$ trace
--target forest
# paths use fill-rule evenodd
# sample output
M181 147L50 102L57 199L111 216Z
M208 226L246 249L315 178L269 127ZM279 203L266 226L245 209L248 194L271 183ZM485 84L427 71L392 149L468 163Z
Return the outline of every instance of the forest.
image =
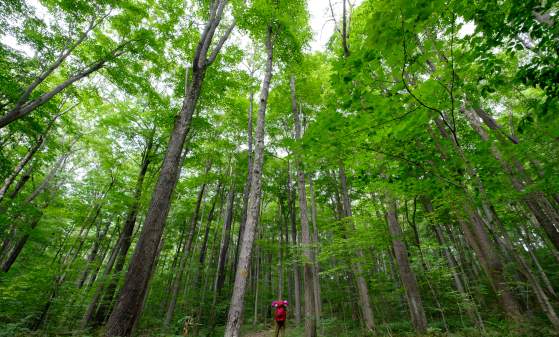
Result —
M0 0L0 336L185 337L290 337L506 337L559 336L559 1L545 0ZM285 331L281 331L274 302L288 300Z

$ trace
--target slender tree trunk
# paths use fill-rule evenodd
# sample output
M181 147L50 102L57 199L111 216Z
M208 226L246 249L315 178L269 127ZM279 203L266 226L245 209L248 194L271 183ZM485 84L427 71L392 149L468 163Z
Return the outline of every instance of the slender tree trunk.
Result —
M123 48L129 43L124 43L115 48L108 56L90 65L81 71L73 75L52 89L33 100L18 105L3 116L0 117L0 129L32 112L39 107L48 102L56 95L74 83L88 76L104 67L106 63L124 53Z
M460 223L466 240L468 244L475 252L485 273L489 279L493 289L496 293L500 304L504 312L514 321L520 321L522 320L520 307L510 290L503 275L503 266L500 258L489 238L488 234L480 217L475 211L469 200L464 200L464 209L470 221L469 223L459 218ZM453 146L467 170L469 175L473 178L481 195L484 193L482 184L475 171L466 159L462 150L455 141L452 141ZM435 121L440 132L443 137L448 139L453 140L447 133L441 120L437 118ZM467 188L463 187L466 195L468 195Z
M480 316L476 305L464 286L464 282L458 270L457 262L449 248L445 244L445 238L443 232L438 224L433 223L432 226L437 241L442 250L443 254L452 273L453 281L455 288L460 294L462 298L466 303L465 309L470 320L483 331L485 331L484 323ZM421 201L426 212L431 216L434 212L433 205L428 197L424 196Z
M219 256L217 275L216 280L216 284L214 290L218 295L223 287L225 279L225 268L228 255L228 250L230 242L231 232L231 226L233 221L234 211L235 188L234 184L232 184L228 193L227 198L227 205L226 212L222 234L222 239Z
M225 279L225 267L227 262L229 243L230 245L231 227L233 221L234 213L235 186L233 180L232 182L226 198L226 209L222 231L220 247L217 256L217 268L213 288L213 297L209 322L210 330L210 336L216 324L216 314L215 309L223 287Z
M521 312L520 307L510 290L503 275L503 266L501 261L491 242L480 218L470 206L466 204L465 210L471 221L469 223L461 219L459 219L464 235L470 246L475 252L485 272L489 279L494 290L497 295L500 304L506 314L515 321L521 321Z
M126 261L127 254L130 247L140 205L140 201L143 189L145 177L152 159L152 152L154 141L155 127L148 139L142 156L142 160L134 191L133 200L128 210L124 226L120 235L118 243L118 253L115 267L107 287L102 296L96 313L95 313L93 325L97 326L105 322L107 316L111 309L112 302L117 288L117 284Z
M311 218L313 226L313 242L316 247L315 253L318 254L318 247L320 247L320 243L319 239L317 221L317 214L315 194L312 177L309 180L309 188L311 196ZM313 272L314 272L314 278L315 304L316 316L317 322L320 322L320 318L322 307L321 299L320 282L319 276L320 268L319 263L315 257Z
M39 186L25 199L24 204L31 204L40 193L48 188L55 176L62 166L69 154L68 153L59 157L59 158L47 176L43 180ZM39 221L38 219L33 219L28 232L23 235L14 246L10 254L4 262L1 269L5 272L8 272L11 267L16 260L28 239L31 231L37 226ZM10 235L6 237L0 250L1 253L0 258L2 258L8 251L12 244L12 240L17 236L16 230L17 224L14 222L11 226Z
M199 268L195 283L196 287L200 287L201 280L203 275L202 274L204 270L207 250L207 246L209 237L211 224L213 220L215 211L215 207L219 198L220 200L222 196L222 186L221 181L218 184L215 195L212 202L210 210L207 217L206 224L204 231L204 235L200 249L199 258Z
M299 253L298 246L295 207L295 192L292 187L291 182L292 182L291 169L288 161L288 178L287 182L288 204L288 208L290 217L291 233L291 239L292 243L291 254L292 256ZM301 318L301 281L299 264L295 261L292 266L293 270L294 298L294 304L295 324L300 326Z
M238 257L246 221L247 213L248 199L252 178L253 154L253 97L254 95L251 91L249 98L248 120L247 133L247 157L248 161L247 176L243 191L243 203L242 216L241 221L239 225L239 229L237 239L237 244L235 252L234 262L233 275L235 274L238 262Z
M557 250L559 250L559 215L551 205L543 193L536 191L524 192L531 182L531 179L527 176L524 168L520 162L513 158L514 165L509 164L501 152L493 142L490 146L490 151L510 178L513 186L516 191L524 194L522 198L527 207L538 221L546 233ZM461 108L462 111L470 123L470 124L484 142L491 142L489 135L479 122L478 117L492 130L496 133L498 139L501 139L503 143L502 130L495 120L482 109L473 109ZM519 142L515 139L511 139L515 144Z
M104 239L110 225L110 222L107 222L106 226L101 230L97 229L96 235L97 237L88 255L86 262L86 266L76 284L77 287L80 288L83 286L88 275L91 267L93 263L97 256L101 244Z
M272 28L270 24L267 29L266 46L267 56L265 73L261 91L257 119L255 156L253 166L252 175L253 173L249 195L247 210L247 216L241 246L233 290L224 337L239 337L242 320L242 314L244 306L244 300L250 261L255 233L260 211L261 195L261 190L262 186L261 182L264 154L265 115L273 67Z
M102 265L105 260L107 253L111 250L110 248L112 239L118 230L116 226L113 231L113 235L109 239L102 249L102 253L98 255L97 261L94 265L94 269L90 276L88 281L87 284L87 288L91 288L94 284L97 279L100 270Z
M373 312L371 307L367 283L363 275L363 269L360 261L351 264L352 270L358 289L360 308L363 316L363 320L368 331L373 331L376 329ZM354 229L354 221L351 219L352 215L351 203L347 183L347 179L343 165L344 164L340 164L339 172L343 204L342 207L344 217L348 218L350 229L352 232ZM364 258L364 254L360 248L356 252L357 257L359 260Z
M143 294L147 288L157 254L157 246L161 239L170 205L171 198L178 179L181 153L186 137L190 129L192 119L201 90L207 68L214 60L231 32L233 25L227 31L208 58L208 52L216 30L222 18L223 12L227 4L227 0L219 0L211 6L210 16L198 43L192 65L192 82L187 87L187 94L183 101L183 105L173 127L159 177L154 190L144 224L133 256L130 263L121 294L108 320L106 332L107 337L119 336L124 337L129 337L142 309Z
M105 289L105 283L110 275L115 262L118 255L121 242L123 238L122 231L113 248L102 275L101 280L95 292L93 297L88 306L81 323L80 322L80 326L83 330L89 325L92 320L100 300L102 296Z
M542 310L546 315L556 331L559 331L559 318L553 306L544 290L541 286L539 281L532 271L530 267L523 257L516 250L507 232L501 222L500 225L501 236L499 236L499 240L512 256L517 263L522 274L526 279L531 287Z
M403 240L401 228L396 213L396 202L393 200L389 200L387 213L386 215L389 227L390 234L392 238L392 243L396 259L400 273L400 277L405 289L412 322L417 333L425 333L427 329L427 321L415 274L411 268L408 256L407 248Z
M58 114L51 120L43 133L39 137L36 142L29 150L23 158L21 159L12 172L5 180L0 189L0 203L4 197L8 190L19 174L31 160L44 143L47 135L58 118L61 114ZM16 196L13 194L12 198ZM22 188L20 187L16 191Z
M190 222L190 230L187 241L185 239L182 249L178 270L171 287L171 294L170 301L167 307L164 323L164 327L168 327L172 320L178 298L179 289L182 284L182 276L184 273L187 261L191 254L192 245L197 226L200 208L203 199L206 186L206 182L204 182L200 188L197 198L195 209ZM212 164L209 161L205 170L205 178L206 180Z
M55 60L38 76L34 80L25 90L20 97L17 102L14 109L14 111L27 101L35 89L51 75L54 71L58 69L71 53L80 45L85 41L90 32L102 22L108 15L108 13L102 16L98 21L95 16L91 21L89 25L86 29L74 42L70 44L62 50ZM93 14L97 16L97 13Z
M36 216L31 223L29 231L22 236L16 243L12 249L10 253L2 265L2 271L6 273L9 271L13 264L16 260L25 245L29 239L30 233L38 224L42 216Z
M313 249L311 246L311 235L309 226L305 177L301 161L297 155L296 159L297 177L301 226L303 253L305 258L303 266L304 268L304 289L305 329L305 337L317 337L317 330L315 292L314 267L316 263ZM301 122L297 105L295 85L295 76L291 74L290 83L292 106L292 111L294 119L295 129L295 139L300 141L302 136L301 128Z
M524 242L525 242L527 250L533 262L537 269L549 295L556 299L557 299L557 294L554 289L551 282L547 276L537 257L534 252L535 248L533 242L530 237L529 233L523 234L521 228L517 228L517 231Z
M284 296L284 254L283 231L284 225L282 224L286 221L283 215L284 215L283 202L280 197L278 200L278 216L277 214L278 228L279 231L278 236L278 284L277 299L282 300Z
M259 283L260 271L261 269L259 252L258 248L256 248L255 255L255 264L254 271L255 269L254 276L254 294L255 292L254 299L254 305L253 309L254 313L252 325L255 327L258 320L258 307Z

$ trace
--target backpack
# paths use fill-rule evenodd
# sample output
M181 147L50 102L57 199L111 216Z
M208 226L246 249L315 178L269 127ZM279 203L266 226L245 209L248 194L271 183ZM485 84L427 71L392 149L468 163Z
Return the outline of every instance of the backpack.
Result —
M286 315L287 313L285 309L284 305L280 305L276 308L275 315L275 321L280 322L282 322L286 320Z

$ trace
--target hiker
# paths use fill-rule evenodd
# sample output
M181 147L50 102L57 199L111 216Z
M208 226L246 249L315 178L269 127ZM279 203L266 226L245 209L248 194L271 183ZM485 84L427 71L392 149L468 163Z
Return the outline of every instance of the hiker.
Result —
M271 306L275 308L274 319L276 324L275 333L275 337L276 337L280 336L280 332L281 332L281 336L284 336L285 332L285 321L286 321L288 301L284 300L280 300L278 301L273 301Z

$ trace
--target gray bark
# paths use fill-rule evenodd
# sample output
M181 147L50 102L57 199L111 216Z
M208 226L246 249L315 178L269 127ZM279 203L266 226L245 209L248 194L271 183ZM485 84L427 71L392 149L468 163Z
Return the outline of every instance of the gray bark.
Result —
M272 73L273 61L272 30L271 24L267 28L266 44L267 57L265 73L260 95L260 102L258 110L257 125L255 137L256 143L254 160L252 173L253 175L249 194L247 210L247 217L239 257L233 290L224 337L239 337L248 275L254 239L260 211L262 181L261 183L264 155L265 116Z
M154 144L155 127L148 139L142 156L142 160L133 196L133 201L128 210L127 215L118 243L118 255L111 278L102 296L94 318L93 324L96 326L102 324L106 319L108 314L117 288L117 284L124 266L129 248L131 244L133 234L140 205L140 201L143 189L144 181L147 172L152 159L152 151ZM98 306L93 299L91 305Z
M181 153L186 137L189 132L193 116L208 66L212 64L231 31L233 25L219 41L208 59L208 52L216 30L222 18L227 2L226 0L219 0L211 7L210 16L205 26L196 50L192 64L192 81L188 87L187 94L184 98L182 108L176 118L158 180L153 193L142 231L128 269L120 296L108 320L106 333L107 337L119 336L124 337L129 337L142 309L143 295L147 288L157 254L157 246L160 242L170 206L170 201L178 179Z
M0 129L17 120L23 117L49 101L55 96L74 83L105 67L106 63L124 53L123 49L128 43L124 43L115 48L108 56L90 65L81 71L73 75L52 89L33 100L17 106L3 116L0 117Z
M309 178L309 189L311 196L311 218L313 226L313 242L316 247L315 254L318 254L318 248L320 245L318 230L317 221L317 213L315 195L314 186L312 178ZM314 271L314 278L315 304L316 316L317 322L319 322L322 308L320 285L320 281L319 277L320 267L317 258L315 258Z
M293 255L299 253L296 223L295 204L295 192L292 187L292 179L290 166L288 161L288 178L287 183L288 203L288 207L290 219L292 248L290 253ZM300 326L301 318L301 287L300 266L296 261L292 266L293 270L294 300L294 304L295 324Z
M296 156L297 181L298 187L299 205L301 224L301 232L304 260L303 264L304 270L304 292L305 328L304 333L305 337L317 337L317 331L315 292L314 287L316 283L314 279L314 267L316 263L313 249L311 246L311 237L309 225L305 177L300 156ZM295 139L300 140L302 136L301 133L301 122L297 105L295 83L295 76L291 74L290 83L292 107L295 129Z
M359 305L362 313L363 321L367 330L372 331L376 329L372 308L370 303L369 292L366 280L365 280L362 266L359 260L351 264L352 272L356 281L359 298ZM341 186L343 217L348 218L349 224L349 230L354 231L354 221L351 219L352 215L351 203L347 183L347 179L344 168L342 163L340 163L339 173ZM356 250L357 259L364 259L364 252L360 249Z
M427 330L427 321L419 289L416 278L409 261L407 248L403 240L401 228L398 220L396 211L397 207L395 201L389 198L386 217L388 222L389 231L392 239L392 243L400 274L401 281L404 286L413 326L418 333L425 333Z
M173 280L171 288L171 295L169 303L167 307L164 323L164 327L168 327L172 320L177 303L179 290L182 283L182 279L188 258L191 254L192 245L197 226L200 208L203 199L206 186L206 182L204 182L200 188L197 197L196 205L190 223L190 229L188 239L184 241L179 262L179 267L175 277ZM205 171L205 175L206 179L212 164L208 162Z

